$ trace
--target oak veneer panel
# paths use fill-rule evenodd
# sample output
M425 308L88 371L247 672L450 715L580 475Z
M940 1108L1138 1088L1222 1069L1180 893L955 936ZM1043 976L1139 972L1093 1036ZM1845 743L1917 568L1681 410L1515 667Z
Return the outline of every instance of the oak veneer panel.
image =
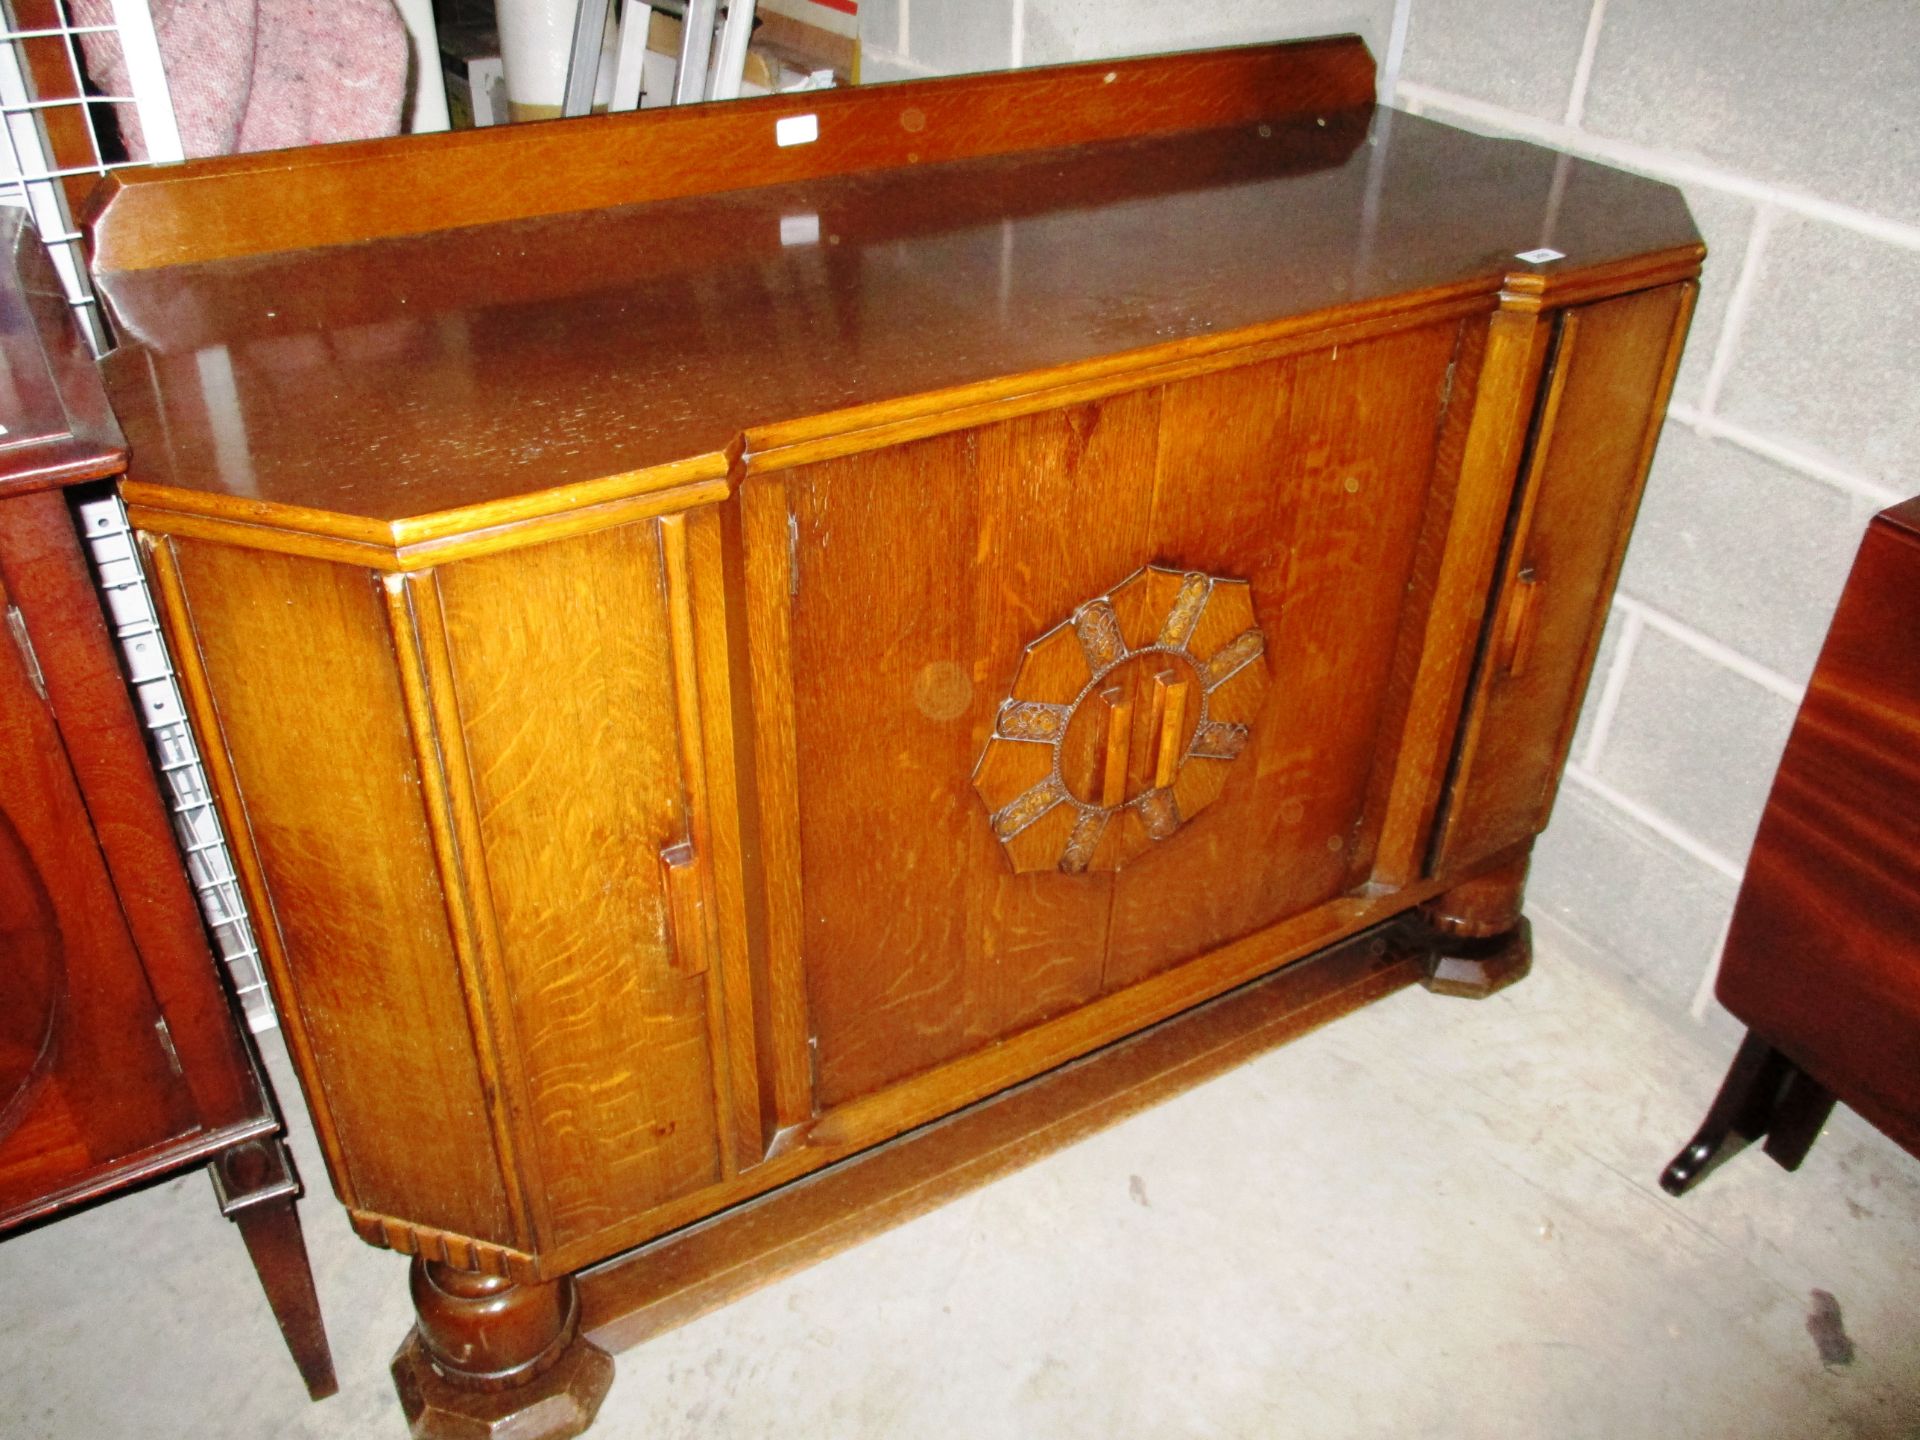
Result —
M660 854L688 837L659 533L644 523L441 568L438 580L517 1044L529 1081L532 1110L526 1118L553 1227L548 1246L567 1243L719 1178L714 1056L709 1043L707 981L676 961Z
M1246 752L1232 764L1222 798L1183 827L1177 839L1119 872L1105 985L1112 989L1340 894L1356 883L1355 859L1385 818L1366 804L1376 756L1398 740L1380 733L1395 656L1417 639L1420 614L1407 612L1411 566L1431 495L1443 384L1457 341L1457 325L1447 324L1168 386L1163 411L1152 546L1157 561L1250 580L1272 680Z
M1538 832L1546 822L1649 466L1691 305L1692 286L1676 284L1578 308L1565 316L1503 572L1503 599L1490 628L1480 663L1479 687L1437 853L1440 867L1470 865Z
M1348 34L1270 46L1053 67L1042 78L1020 70L971 75L936 84L921 82L728 102L724 107L678 107L641 127L612 116L587 118L585 126L517 128L494 138L458 133L330 146L323 152L235 156L193 167L198 184L179 195L180 170L119 174L105 190L95 236L108 265L139 267L356 241L437 228L449 210L475 225L750 186L1231 124L1288 114L1347 110L1372 103L1373 63L1359 37ZM773 121L800 111L815 115L820 138L804 146L781 146Z
M1139 393L793 472L800 578L793 619L805 947L811 1015L818 1042L817 1102L824 1107L866 1092L1099 993L1109 888L1102 876L1013 875L969 780L1025 647L1144 563L1158 396Z
M1694 268L1700 247L1679 198L1666 187L1514 142L1489 142L1403 113L1350 111L1313 121L1255 126L879 172L293 254L101 276L127 346L106 363L110 389L134 455L128 495L144 504L229 507L238 513L319 512L288 521L313 529L362 519L382 525L721 455L745 433L752 451L871 425L873 406L944 412L956 386L1020 395L1067 368L1212 353L1264 334L1500 291L1520 252L1548 238L1570 258L1527 278L1547 292L1590 284L1623 264ZM781 244L783 217L818 216L819 244ZM202 386L224 364L233 383Z
M971 691L967 566L971 559L973 436L963 433L798 473L789 488L798 590L792 609L793 709L796 738L801 946L815 1054L815 1102L823 1108L944 1059L961 1046L965 913L960 903L969 849L963 782L971 693L958 697L959 711L932 721L915 702L914 684L930 665L943 685L936 703L953 707L952 689Z
M309 1040L318 1073L301 1077L333 1120L341 1151L327 1156L336 1187L349 1205L504 1244L515 1244L477 1067L386 616L375 578L363 570L181 539L173 547L217 711L219 738L231 753L244 807L245 834L257 851L273 900L271 919L293 980L293 993L279 996Z
M1150 498L1143 483L1152 472L1161 400L1157 388L982 428L976 445L979 504L971 654L975 658L975 702L968 714L968 757L980 756L1025 647L1067 619L1078 605L1105 592L1137 568L1147 550ZM1085 1002L1099 993L1106 954L1112 874L1013 873L977 799L963 823L969 836L966 904L972 943L966 957L966 1035L975 1042L996 1039ZM1035 824L1064 845L1065 808ZM1150 747L1136 743L1134 753L1145 758Z

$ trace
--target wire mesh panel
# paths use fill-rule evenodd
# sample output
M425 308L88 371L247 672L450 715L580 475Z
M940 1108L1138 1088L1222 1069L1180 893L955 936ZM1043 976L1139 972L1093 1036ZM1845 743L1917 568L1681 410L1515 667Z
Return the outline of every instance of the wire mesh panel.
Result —
M76 9L63 0L0 0L0 201L26 206L52 257L90 343L98 354L110 343L89 280L72 213L88 189L109 169L128 162L122 134L139 133L150 161L181 159L181 147L150 13L144 0L80 0ZM89 83L83 49L108 47L124 60L125 92L101 93Z
M148 161L179 160L182 150L150 13L144 0L0 0L0 202L26 206L52 257L80 325L97 355L111 344L88 274L73 211L102 174L130 162L125 137L137 134ZM256 1030L275 1024L252 929L126 518L117 497L82 502L77 513L152 750L191 882L249 1021ZM103 92L89 81L87 52L110 55L128 80L122 91Z
M148 731L188 873L208 925L218 945L250 1024L258 1031L275 1023L253 932L200 755L186 712L124 509L118 497L108 496L79 504L79 519L134 692L136 707Z

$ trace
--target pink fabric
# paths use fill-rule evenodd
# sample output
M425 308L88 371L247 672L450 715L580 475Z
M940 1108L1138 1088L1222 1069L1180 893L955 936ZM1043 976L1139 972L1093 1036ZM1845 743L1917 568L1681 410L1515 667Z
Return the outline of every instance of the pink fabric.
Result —
M188 157L281 148L395 134L399 129L409 61L406 29L391 0L151 0L151 9L184 151ZM90 76L107 94L129 94L126 67L117 34L84 35L82 43ZM121 127L132 159L146 159L146 147L133 106L118 106ZM111 0L73 0L74 21L83 25L112 23Z

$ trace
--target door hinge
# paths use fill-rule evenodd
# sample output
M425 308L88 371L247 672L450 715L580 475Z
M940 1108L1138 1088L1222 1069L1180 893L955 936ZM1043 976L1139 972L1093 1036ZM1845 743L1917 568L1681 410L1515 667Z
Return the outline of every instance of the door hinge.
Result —
M24 616L17 605L8 604L6 613L7 625L22 656L30 684L40 699L45 702L48 697L43 672L29 634Z
M171 1068L177 1077L184 1077L184 1070L166 1019L162 1017L155 1020L155 1029L160 1043L166 1055Z
M789 551L789 588L790 598L797 598L800 588L799 557L799 528L796 514L789 512L787 519Z

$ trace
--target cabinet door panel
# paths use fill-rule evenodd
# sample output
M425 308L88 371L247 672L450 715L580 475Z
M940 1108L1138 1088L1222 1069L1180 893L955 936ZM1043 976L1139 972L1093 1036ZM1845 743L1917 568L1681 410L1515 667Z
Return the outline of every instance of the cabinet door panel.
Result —
M817 1050L816 1099L823 1106L866 1092L1099 993L1111 883L1107 876L1012 873L969 780L1026 645L1139 566L1146 548L1158 397L1148 391L808 468L789 480L798 572L792 623L806 979Z
M803 468L757 486L783 486L790 511L792 694L800 865L801 951L815 1051L816 1102L824 1109L936 1065L1357 886L1381 818L1373 777L1399 737L1385 733L1396 656L1420 638L1409 576L1432 494L1436 434L1459 327L1448 323ZM1244 698L1250 737L1222 769L1218 795L1149 845L1114 828L1142 822L1130 803L1154 786L1148 705L1158 685L1186 683L1229 712L1228 693L1187 661L1223 655L1244 627L1260 630L1270 683ZM1057 753L1042 744L987 744L1016 692L1074 717ZM1076 874L1072 838L1084 808L1046 801L1053 785L1089 805L1103 762L1124 799ZM1107 594L1133 670L1107 669L1075 613ZM1191 651L1166 639L1184 572L1217 578L1190 629ZM1039 818L1025 822L996 807L1036 786ZM1122 586L1146 565L1162 572Z
M538 1154L554 1244L566 1244L719 1178L720 1155L708 988L700 938L691 934L697 901L674 913L668 892L699 884L691 863L670 867L661 858L689 835L659 529L646 523L459 563L438 572L453 674L485 858L485 872L531 1109L526 1132Z
M1695 288L1682 283L1574 309L1564 316L1552 371L1545 381L1538 427L1503 568L1500 600L1490 625L1435 858L1436 873L1463 868L1528 838L1545 826L1648 470Z
M1354 868L1384 818L1365 804L1378 750L1397 743L1382 732L1387 686L1397 648L1418 637L1405 612L1414 550L1430 495L1443 387L1457 332L1450 324L1170 386L1163 415L1152 546L1164 563L1248 579L1267 642L1268 692L1245 754L1234 764L1222 799L1119 876L1106 981L1111 990L1337 895L1357 884Z
M0 1213L84 1176L91 1168L193 1130L195 1121L184 1084L174 1071L157 1028L159 1012L119 906L50 713L30 684L23 659L10 634L0 633L0 1010Z
M290 1026L310 1048L315 1072L304 1077L336 1187L349 1206L501 1244L520 1240L489 1133L488 1096L476 1057L443 887L425 811L424 784L409 727L389 620L378 577L358 568L186 539L168 542L155 557L163 577L176 564L193 625L179 647L197 646L211 688L222 744L230 752L244 812L232 830L256 852L272 901L261 917L264 943L282 953L277 998Z

